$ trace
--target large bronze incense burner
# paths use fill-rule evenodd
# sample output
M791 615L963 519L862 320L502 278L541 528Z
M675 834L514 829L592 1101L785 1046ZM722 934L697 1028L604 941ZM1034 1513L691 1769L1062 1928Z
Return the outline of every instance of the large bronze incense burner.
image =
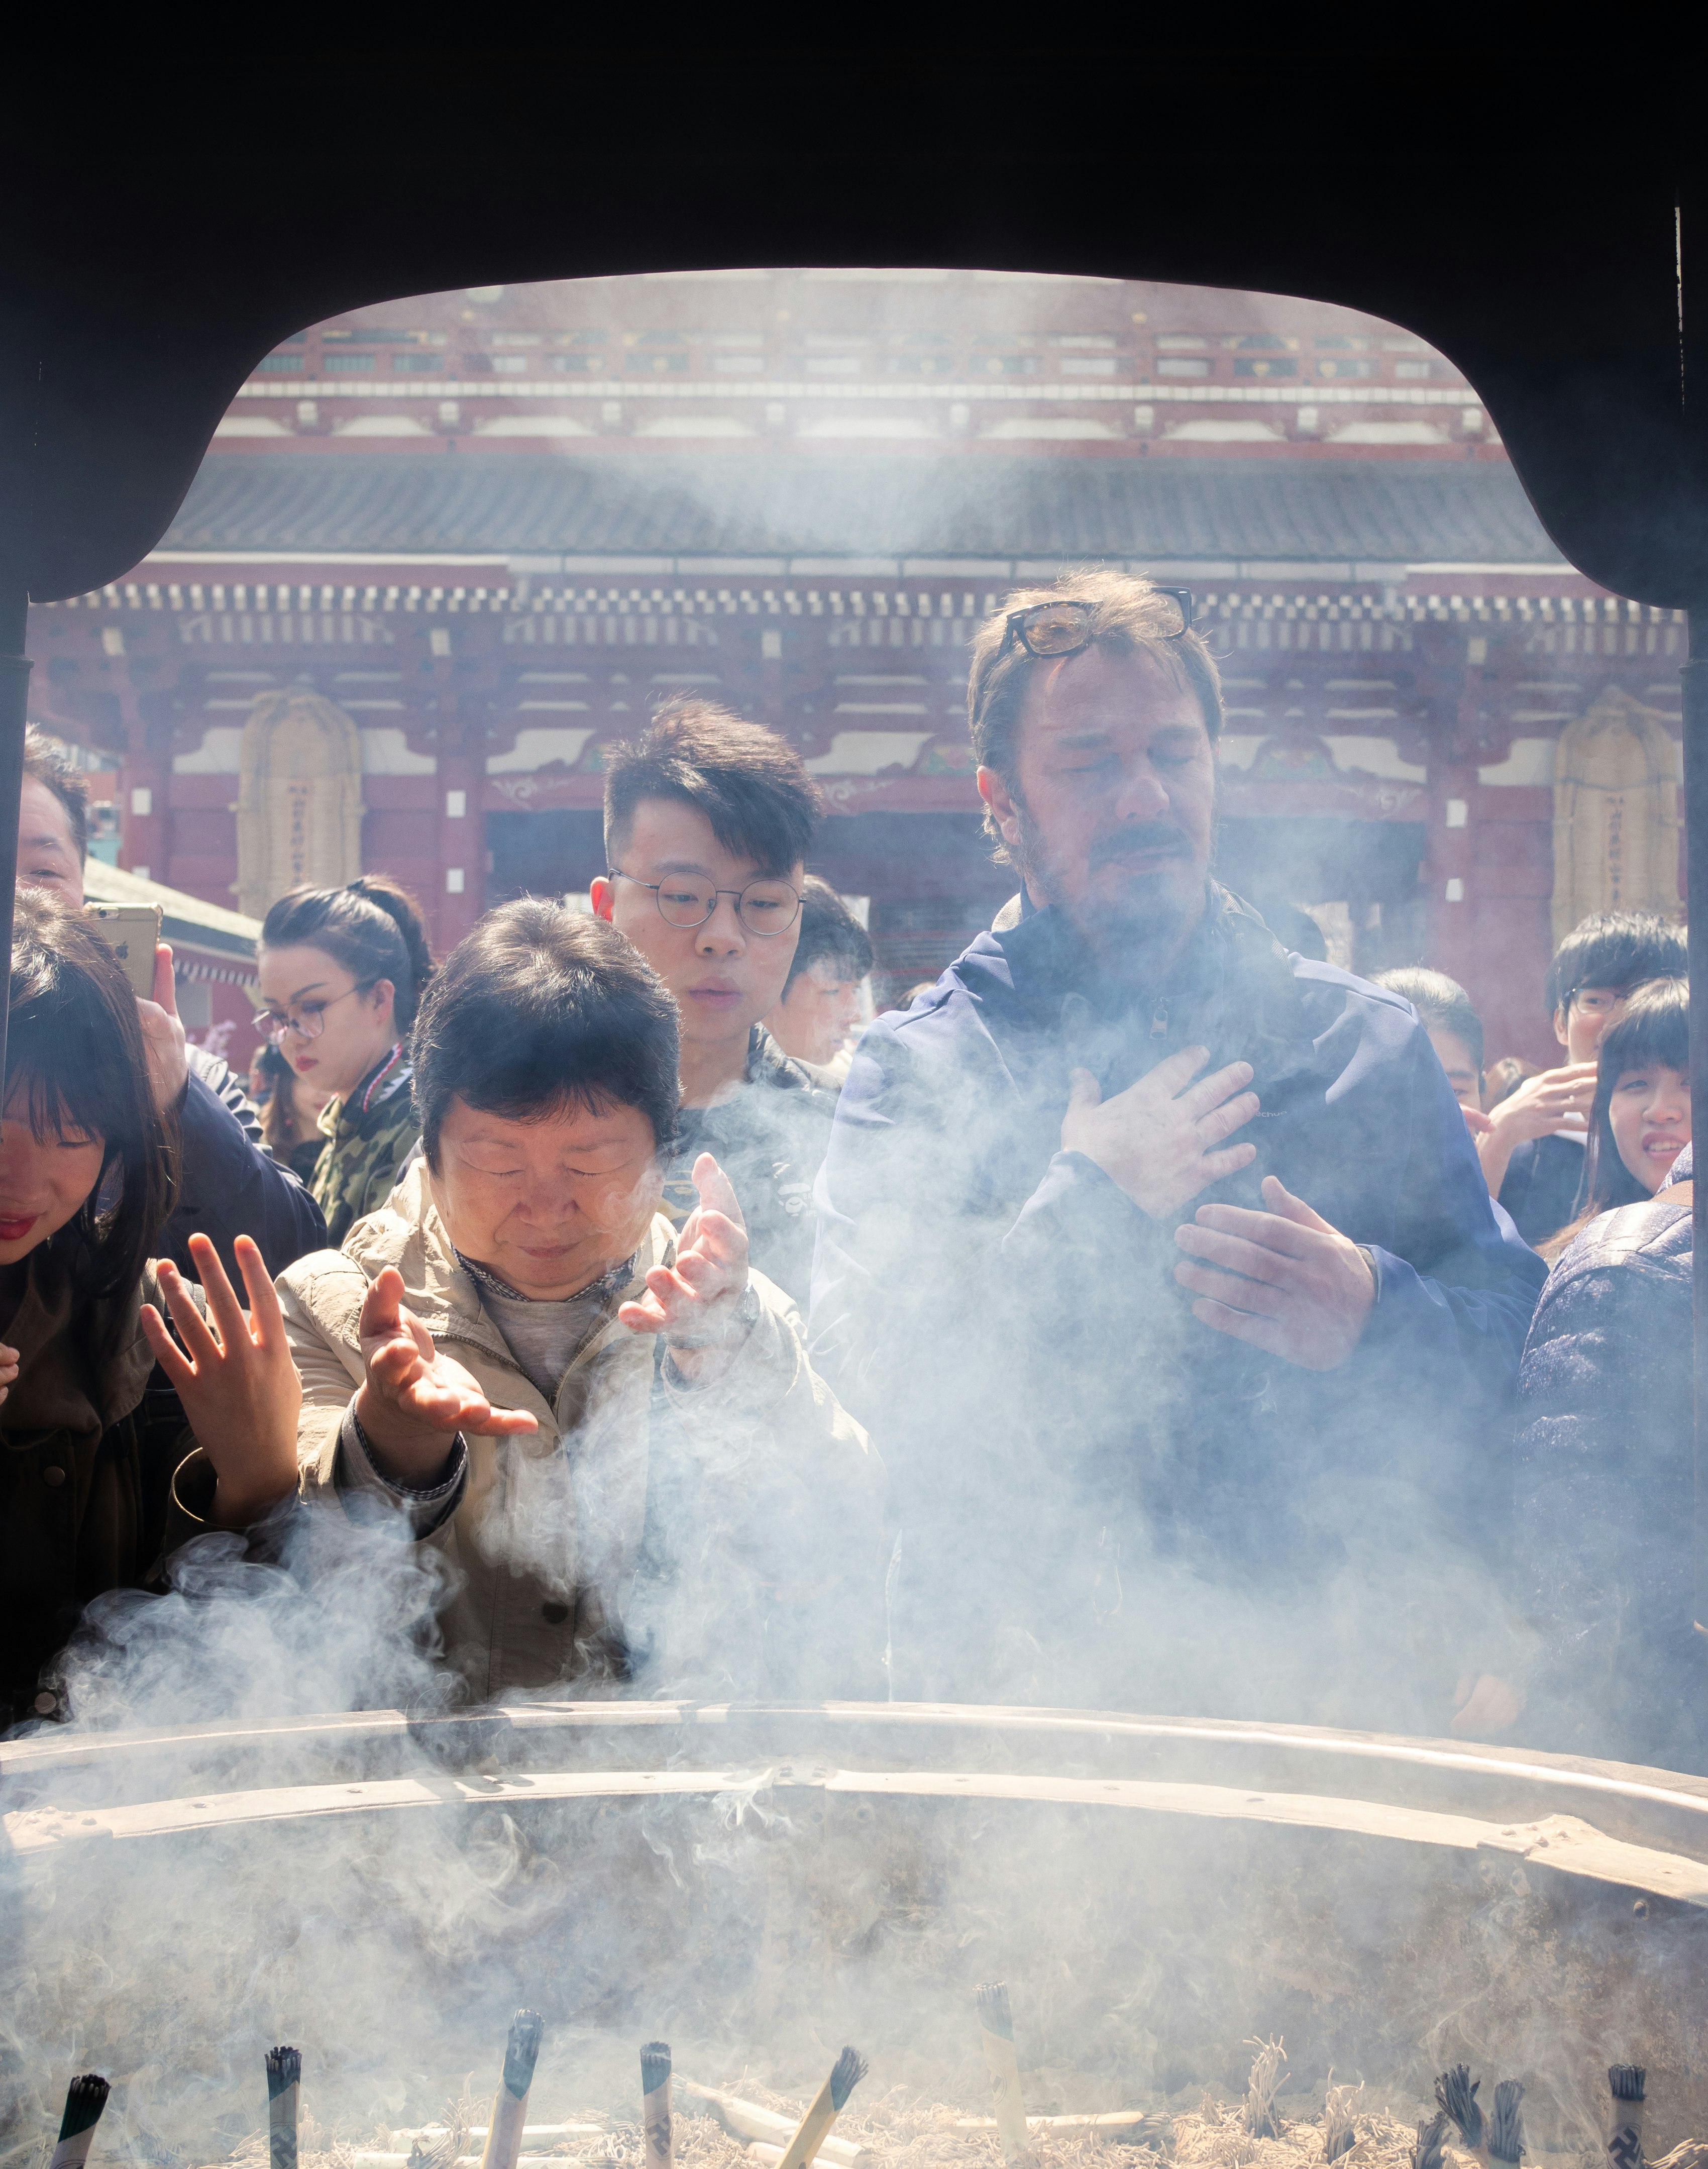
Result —
M326 2114L369 2118L374 2092L424 2118L525 2001L583 2070L654 2033L674 2038L685 2070L805 2085L831 2044L858 2042L878 2076L975 2109L990 2099L969 2001L980 1982L1013 1983L1033 2109L1120 2109L1245 2082L1253 2038L1282 2037L1298 2089L1355 2077L1390 2103L1428 2102L1434 2074L1460 2059L1524 2079L1530 2158L1594 2144L1611 2061L1647 2065L1649 2159L1708 2128L1708 1783L1661 1772L1512 1751L1298 1728L1086 1713L897 1704L793 1708L561 1702L418 1721L395 1713L33 1740L0 1747L8 1948L35 1986L29 2033L51 2046L74 2037L114 2071L146 2066L162 2133L175 2093L202 2114L250 2091L261 2037L300 2044Z

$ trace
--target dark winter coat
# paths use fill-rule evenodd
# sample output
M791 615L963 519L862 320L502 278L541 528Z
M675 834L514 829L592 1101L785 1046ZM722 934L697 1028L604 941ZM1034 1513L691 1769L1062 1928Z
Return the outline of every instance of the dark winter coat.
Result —
M787 1056L762 1026L750 1031L747 1085L711 1106L681 1109L676 1145L666 1161L662 1209L678 1231L699 1201L691 1180L694 1162L701 1152L713 1153L733 1185L748 1230L751 1262L804 1309L808 1298L814 1247L813 1186L829 1140L838 1090L824 1083L825 1072Z
M944 1691L1118 1693L1126 1701L1201 1691L1277 1713L1289 1706L1349 1716L1354 1705L1296 1692L1299 1671L1322 1672L1365 1637L1369 1619L1312 1599L1325 1655L1307 1660L1258 1625L1232 1669L1198 1666L1203 1584L1215 1583L1224 1627L1256 1590L1374 1592L1381 1634L1407 1650L1455 1607L1434 1575L1418 1623L1401 1615L1386 1561L1485 1523L1507 1484L1488 1442L1503 1436L1523 1337L1546 1271L1490 1201L1459 1108L1411 1005L1328 965L1285 954L1251 909L1215 887L1204 924L1167 985L1137 1004L1113 994L1062 917L1047 909L980 938L906 1015L882 1016L865 1032L843 1093L817 1196L821 1228L811 1322L815 1363L883 1451L902 1519L891 1626L906 1684ZM1256 1207L1269 1172L1369 1252L1378 1294L1359 1348L1332 1374L1306 1372L1200 1325L1173 1276L1175 1224L1216 1198ZM1257 1162L1162 1223L1151 1220L1088 1158L1059 1148L1072 1068L1090 1068L1108 1098L1186 1044L1208 1046L1210 1069L1242 1057L1255 1067ZM1075 1676L1032 1663L1052 1646L1074 1653ZM1113 1677L1088 1676L1099 1639L1109 1643Z
M1664 1190L1652 1201L1599 1216L1558 1260L1537 1308L1520 1372L1514 1529L1521 1602L1540 1640L1520 1731L1542 1747L1686 1769L1705 1769L1708 1656L1693 1626L1691 1539L1694 1527L1691 1357L1692 1218Z
M65 1230L28 1255L25 1289L3 1337L20 1353L20 1372L0 1407L0 1727L29 1715L56 1714L58 1697L41 1671L67 1640L85 1604L109 1590L143 1585L164 1553L194 1532L173 1519L172 1475L195 1448L176 1394L157 1368L137 1319L142 1300L160 1302L152 1269L127 1299L94 1315L77 1293L77 1238Z
M1569 1223L1583 1208L1579 1202L1586 1171L1586 1147L1582 1141L1556 1135L1524 1140L1514 1148L1499 1192L1499 1202L1526 1242L1534 1245L1545 1241Z
M189 1278L198 1278L187 1244L191 1233L205 1233L213 1241L228 1274L241 1290L233 1245L237 1234L247 1234L256 1241L269 1273L275 1276L295 1260L324 1246L327 1234L321 1210L295 1175L278 1164L263 1148L259 1119L240 1080L222 1060L190 1047L189 1080L178 1113L180 1139L180 1190L175 1208L158 1238L158 1255L170 1258Z

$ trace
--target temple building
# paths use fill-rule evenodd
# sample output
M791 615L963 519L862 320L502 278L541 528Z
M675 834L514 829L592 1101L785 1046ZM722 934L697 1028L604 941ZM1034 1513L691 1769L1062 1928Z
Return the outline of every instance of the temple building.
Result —
M1421 958L1465 980L1485 1015L1490 1053L1550 1054L1539 987L1553 939L1585 911L1625 903L1679 913L1679 615L1611 597L1565 564L1538 525L1474 392L1447 360L1396 327L1320 303L1200 289L966 272L803 270L646 276L436 295L359 310L286 341L242 384L170 533L127 579L31 616L33 720L82 750L118 866L253 920L285 887L384 867L417 890L446 946L503 896L583 890L604 865L599 812L604 752L672 693L701 689L795 739L831 809L815 869L868 905L884 999L940 967L1013 890L982 835L963 704L969 632L1014 587L1088 562L1121 565L1190 589L1226 686L1221 868L1282 925L1307 913L1334 960L1365 971ZM248 1015L236 973L204 981L198 1024Z

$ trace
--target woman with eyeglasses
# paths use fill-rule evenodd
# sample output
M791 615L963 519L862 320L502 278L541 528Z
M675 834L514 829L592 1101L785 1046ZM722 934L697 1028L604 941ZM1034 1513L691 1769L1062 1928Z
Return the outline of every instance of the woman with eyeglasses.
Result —
M257 978L267 1005L257 1024L280 1050L295 1077L329 1095L319 1123L325 1138L309 1187L327 1218L329 1246L339 1247L354 1223L384 1202L418 1132L405 1043L423 991L434 968L421 914L407 892L383 875L364 875L341 888L294 890L274 903L263 921Z

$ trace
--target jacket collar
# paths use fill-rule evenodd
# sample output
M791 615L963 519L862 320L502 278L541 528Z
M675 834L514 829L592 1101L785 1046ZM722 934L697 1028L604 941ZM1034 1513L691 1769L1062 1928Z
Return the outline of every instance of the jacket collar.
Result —
M62 1430L95 1436L132 1413L140 1403L155 1361L140 1328L138 1314L142 1300L159 1298L151 1277L113 1304L91 1305L77 1297L79 1242L69 1229L29 1253L25 1291L4 1337L20 1353L20 1371L0 1415L5 1431L13 1435ZM113 1350L94 1375L81 1349L106 1340Z
M1285 951L1254 909L1233 893L1210 881L1204 914L1179 961L1158 987L1137 994L1112 981L1064 914L1052 907L1027 909L1016 927L978 936L955 967L962 983L996 1015L1064 1044L1077 1062L1100 1074L1107 1090L1115 1071L1130 1074L1136 1042L1143 1042L1155 1058L1195 1041L1210 1047L1211 1068L1238 1057L1252 1062L1268 1107L1308 1081L1325 1082L1295 974Z

